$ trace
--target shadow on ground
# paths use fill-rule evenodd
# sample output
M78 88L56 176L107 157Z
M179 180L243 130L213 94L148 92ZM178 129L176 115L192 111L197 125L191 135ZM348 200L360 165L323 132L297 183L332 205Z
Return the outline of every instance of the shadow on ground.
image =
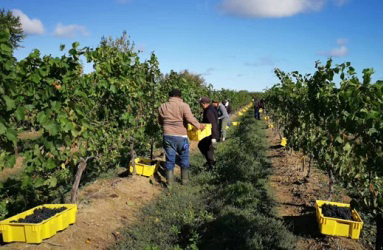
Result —
M294 235L307 238L324 238L324 237L320 232L319 230L315 212L311 212L296 216L284 216L283 219L285 223L289 229Z

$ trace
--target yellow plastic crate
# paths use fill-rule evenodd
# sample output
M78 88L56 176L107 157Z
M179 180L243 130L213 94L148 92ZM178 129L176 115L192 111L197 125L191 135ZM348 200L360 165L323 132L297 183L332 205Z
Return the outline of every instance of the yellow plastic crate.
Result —
M239 122L232 122L233 127L234 126L237 126L241 123Z
M151 164L151 160L147 158L136 158L135 161L136 169L136 173L139 175L147 176L149 177L153 175L157 170L159 166L159 161L155 162L157 163L153 165ZM133 167L130 161L130 172L133 173Z
M46 205L41 205L9 218L0 222L0 230L2 234L4 242L20 242L33 243L37 244L42 242L45 239L49 238L53 236L59 231L66 229L70 224L74 224L76 222L77 204L44 204ZM65 206L67 209L55 215L40 223L12 223L9 221L17 220L25 217L32 214L34 210L40 208L44 207L51 208L59 208Z
M188 136L189 140L195 141L199 141L206 137L211 135L212 125L210 124L202 124L205 125L205 129L201 131L202 130L194 130L192 129L188 131Z
M238 114L239 116L243 116L243 112L239 112Z
M319 227L321 233L326 235L337 236L349 237L353 239L359 239L360 233L363 226L363 222L360 216L356 210L352 210L352 216L356 221L338 219L336 218L324 217L323 213L321 208L323 204L327 204L334 205L341 207L350 207L350 204L334 202L318 200L316 202L316 214Z
M284 147L287 145L287 140L284 136L281 141L280 145Z

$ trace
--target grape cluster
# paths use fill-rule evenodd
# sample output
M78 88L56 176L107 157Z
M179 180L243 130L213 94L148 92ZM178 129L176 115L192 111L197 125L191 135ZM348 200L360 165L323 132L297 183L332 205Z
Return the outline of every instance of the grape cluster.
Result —
M66 207L55 208L51 208L43 207L41 208L35 209L33 214L29 215L24 218L21 218L16 221L10 221L13 223L39 223L55 215L56 214L61 212L67 209Z
M347 207L340 207L335 205L325 204L323 205L322 206L322 212L325 217L329 217L342 219L347 220L353 220L351 209Z

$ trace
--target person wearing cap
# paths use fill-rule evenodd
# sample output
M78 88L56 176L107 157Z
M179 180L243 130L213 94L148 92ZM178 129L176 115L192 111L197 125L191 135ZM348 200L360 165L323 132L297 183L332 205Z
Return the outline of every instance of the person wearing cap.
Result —
M219 139L220 137L220 141L224 142L226 137L226 128L229 118L226 108L219 100L216 100L212 102L214 106L217 110L218 114L219 128L220 134Z
M181 168L181 172L182 184L186 184L189 180L189 172L190 168L189 155L189 141L187 135L187 125L188 123L192 124L195 128L203 130L204 126L199 123L192 113L190 107L187 103L184 103L181 97L181 91L177 89L169 91L169 101L163 104L159 108L159 113L158 120L160 125L162 125L164 133L163 136L163 145L166 157L165 168L165 172L167 183L170 186L174 181L174 170L177 153L179 156L179 162L178 164Z
M204 156L206 158L208 167L211 169L213 168L215 164L214 153L214 149L216 145L219 138L218 119L218 113L215 107L210 103L210 99L207 97L202 97L200 100L200 104L204 111L203 114L203 123L210 123L212 126L212 131L210 136L204 138L199 142L198 146L200 150L200 151Z

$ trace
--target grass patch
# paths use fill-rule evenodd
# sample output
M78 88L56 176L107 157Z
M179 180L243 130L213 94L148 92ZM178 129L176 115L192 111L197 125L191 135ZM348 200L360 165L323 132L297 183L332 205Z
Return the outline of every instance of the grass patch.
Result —
M146 206L140 211L142 219L134 225L128 226L123 233L124 239L112 247L112 249L295 249L295 238L286 228L282 221L277 217L274 209L275 205L267 190L267 178L270 173L271 166L265 155L266 144L262 122L256 122L250 117L245 116L242 120L240 127L232 130L229 135L230 139L220 144L216 152L217 166L214 171L207 171L203 169L204 158L198 153L194 154L191 159L193 178L190 184L186 186L176 185L170 190L165 190L157 200Z

